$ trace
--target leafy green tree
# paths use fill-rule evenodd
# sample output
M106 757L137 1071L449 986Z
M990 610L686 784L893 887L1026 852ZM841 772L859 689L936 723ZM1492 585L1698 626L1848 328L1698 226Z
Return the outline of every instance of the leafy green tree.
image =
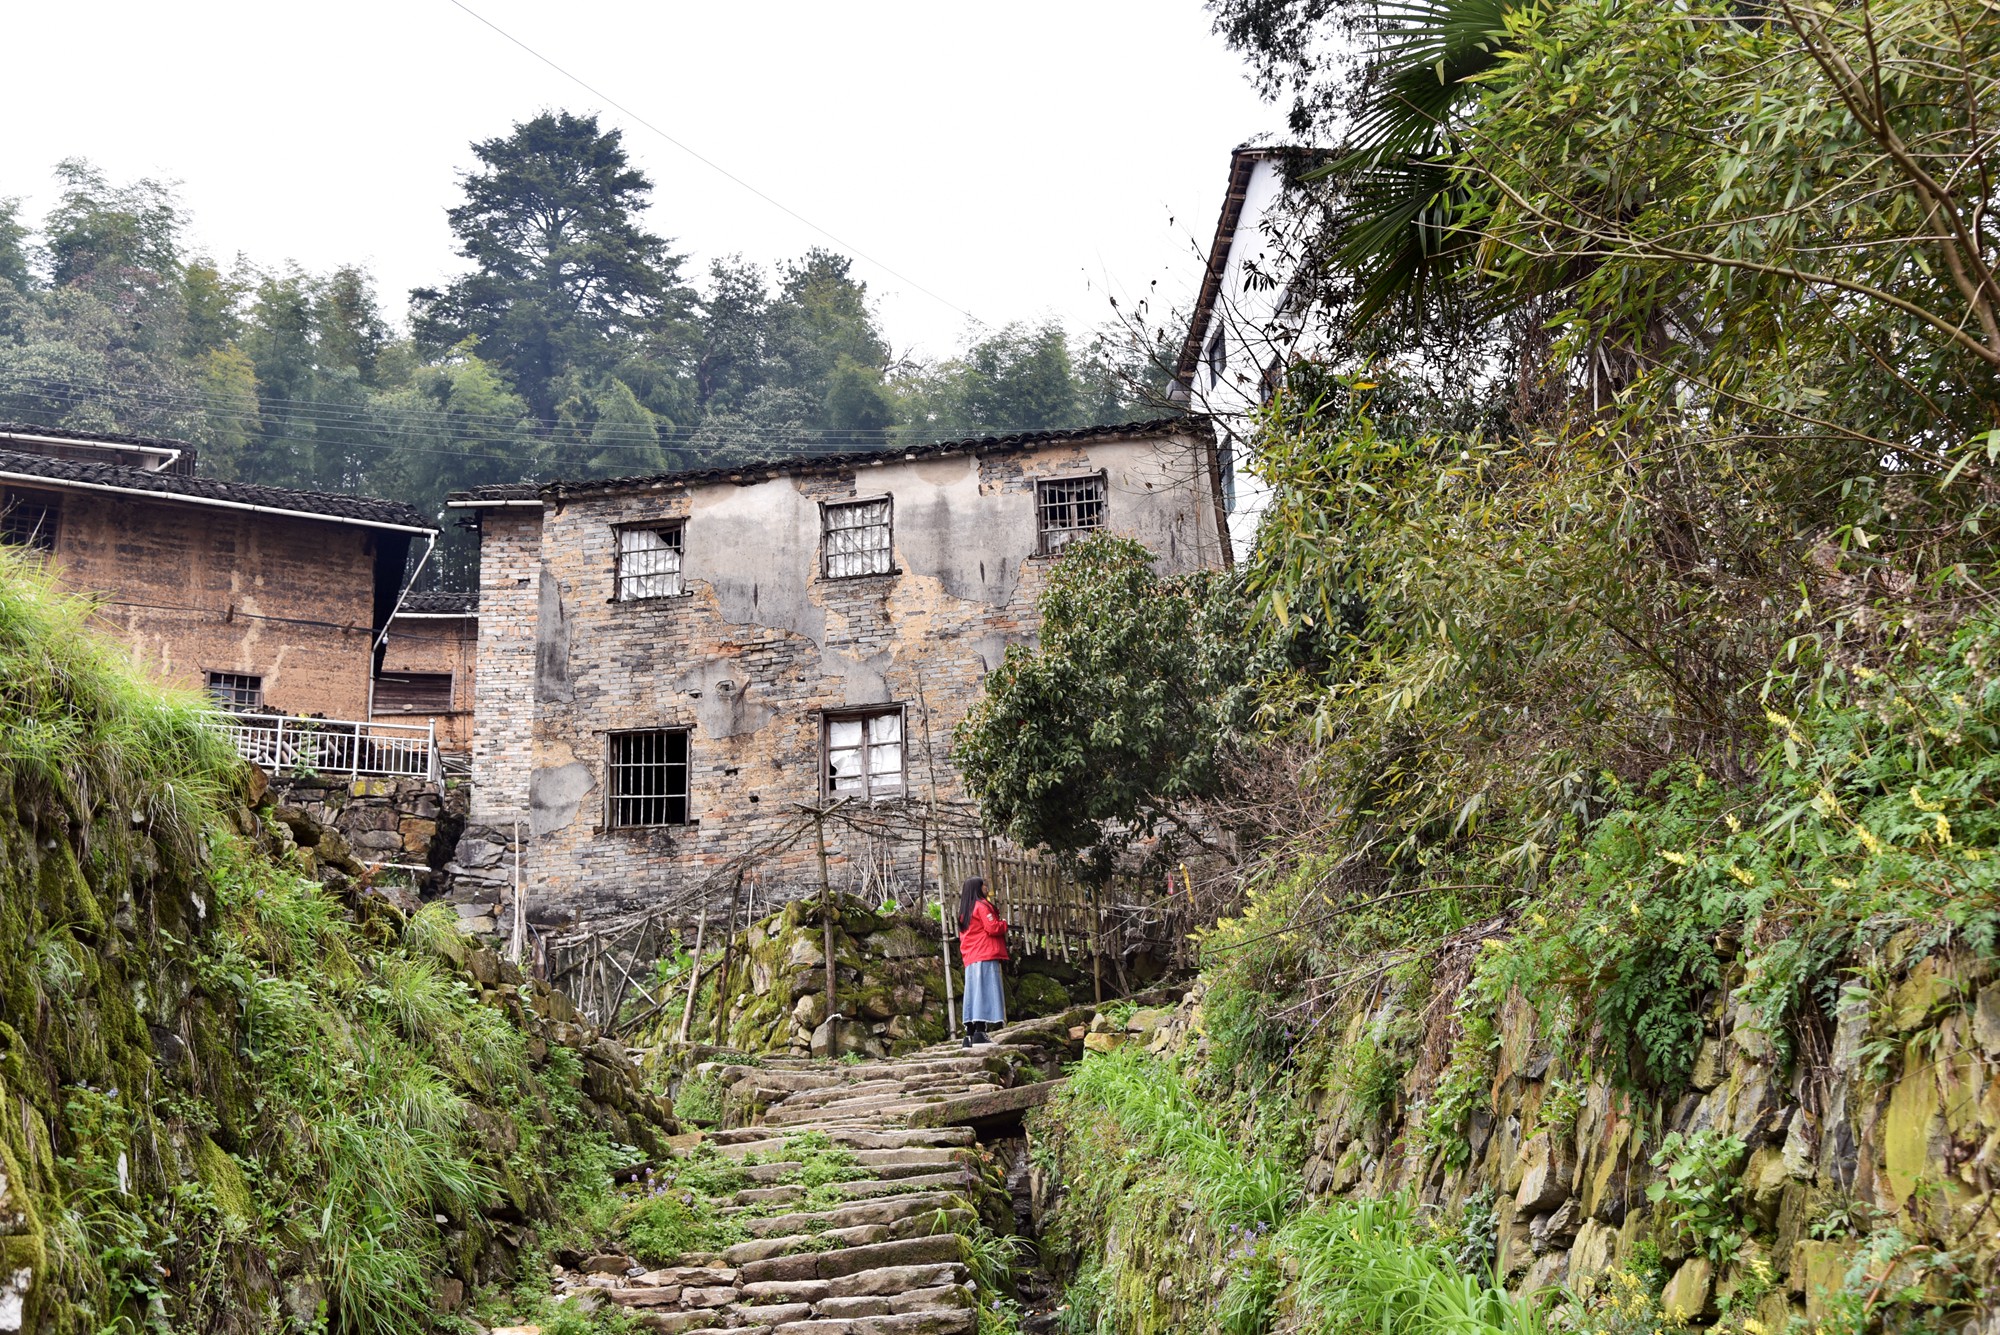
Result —
M412 294L414 329L420 341L437 353L475 338L484 358L503 369L536 418L553 420L560 377L572 370L605 372L646 332L683 312L691 297L677 274L681 260L639 223L652 183L630 164L618 130L601 131L595 116L547 112L516 125L511 135L473 144L481 169L462 178L466 201L447 212L460 254L474 265L473 271L441 289L419 289Z
M1187 818L1192 804L1220 790L1220 757L1234 730L1246 722L1251 664L1242 624L1243 605L1220 573L1160 576L1146 547L1130 539L1102 536L1073 545L1056 561L1038 605L1042 620L1037 645L1012 648L987 682L987 692L955 733L953 755L988 824L1023 845L1076 854L1166 825L1198 838Z

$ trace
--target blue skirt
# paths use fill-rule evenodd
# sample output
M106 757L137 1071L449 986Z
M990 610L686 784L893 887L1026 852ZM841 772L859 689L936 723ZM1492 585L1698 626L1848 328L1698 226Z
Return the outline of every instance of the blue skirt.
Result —
M966 965L964 971L964 992L962 1018L965 1022L983 1022L996 1025L1005 1023L1005 1003L1000 961L985 961Z

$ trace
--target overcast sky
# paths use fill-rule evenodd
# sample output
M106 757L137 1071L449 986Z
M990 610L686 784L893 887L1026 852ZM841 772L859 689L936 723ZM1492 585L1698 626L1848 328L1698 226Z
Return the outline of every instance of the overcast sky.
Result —
M1241 61L1214 36L1198 0L1009 0L1008 4L802 3L464 0L469 7L601 92L595 97L446 0L311 5L155 2L14 6L7 21L14 57L0 91L0 195L22 195L35 219L52 200L51 165L65 156L86 156L118 181L149 175L178 182L198 248L273 265L289 260L315 271L354 261L374 272L386 311L401 319L409 287L436 281L456 264L444 218L473 139L495 136L543 108L598 111L657 185L650 220L704 274L708 259L735 251L767 265L829 240L606 103L615 101L840 239L869 285L897 351L936 356L960 346L971 314L992 325L1053 315L1082 328L1107 318L1106 293L1186 300L1222 200L1230 147L1282 123L1245 83Z

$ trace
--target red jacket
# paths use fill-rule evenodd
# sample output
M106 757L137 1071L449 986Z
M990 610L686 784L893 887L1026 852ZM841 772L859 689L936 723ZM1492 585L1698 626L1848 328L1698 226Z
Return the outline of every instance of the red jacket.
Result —
M974 904L970 921L960 934L962 961L967 964L1009 959L1006 941L1007 923L1000 918L987 900L981 899Z

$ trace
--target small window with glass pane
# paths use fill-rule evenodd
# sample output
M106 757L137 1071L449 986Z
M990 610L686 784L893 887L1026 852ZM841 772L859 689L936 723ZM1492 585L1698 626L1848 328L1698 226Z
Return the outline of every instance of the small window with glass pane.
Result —
M903 795L905 787L903 711L898 708L874 712L828 716L824 721L823 748L824 758L823 773L826 792L833 797L852 796L866 801Z
M232 711L253 711L263 709L262 675L237 672L211 671L206 674L208 694L218 707Z
M621 528L617 530L616 601L626 601L677 596L682 593L683 524Z
M824 574L830 578L835 578L892 573L891 500L884 498L825 505L823 509Z

